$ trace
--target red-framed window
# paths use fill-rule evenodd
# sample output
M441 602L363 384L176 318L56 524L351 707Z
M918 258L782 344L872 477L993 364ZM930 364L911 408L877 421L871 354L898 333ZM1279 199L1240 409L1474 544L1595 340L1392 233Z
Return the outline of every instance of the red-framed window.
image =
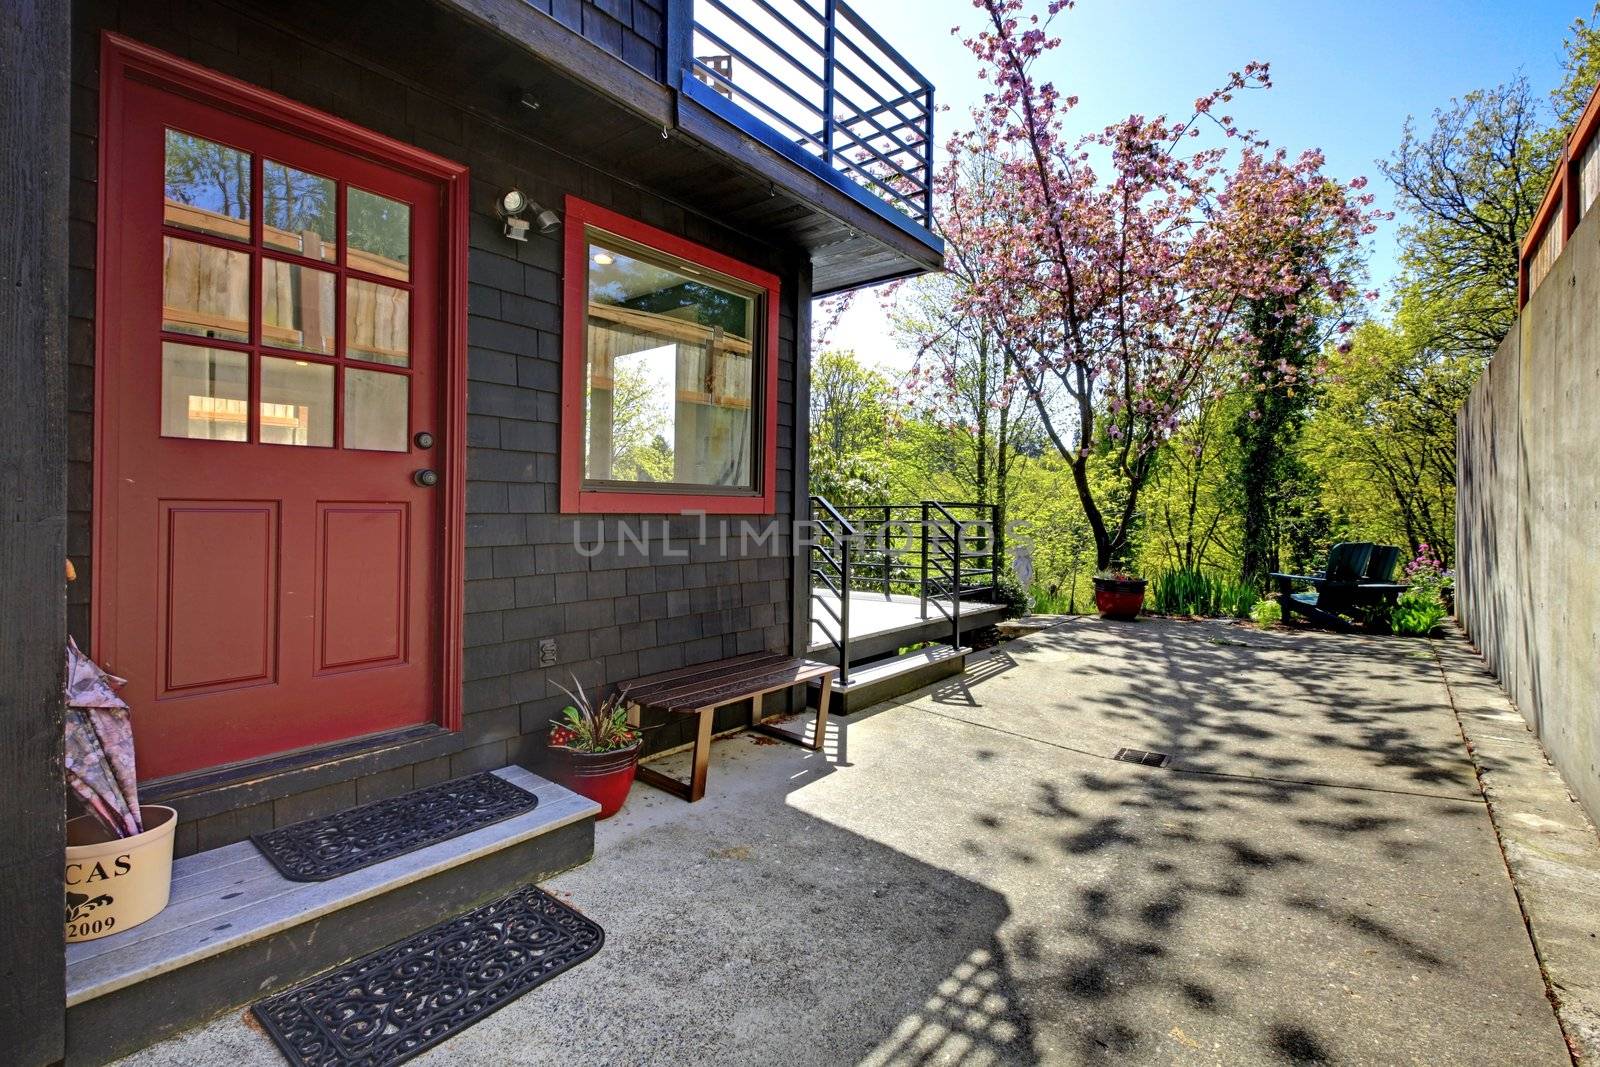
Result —
M780 283L775 275L575 197L566 198L561 483L561 509L568 513L645 513L772 514L775 508L777 395L777 316Z

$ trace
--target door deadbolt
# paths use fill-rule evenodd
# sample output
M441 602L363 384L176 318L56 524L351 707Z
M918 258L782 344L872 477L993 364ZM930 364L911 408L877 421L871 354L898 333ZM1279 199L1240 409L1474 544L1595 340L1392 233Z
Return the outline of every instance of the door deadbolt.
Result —
M432 448L436 440L430 432L422 431L415 434L414 438L414 442L417 448L422 449Z

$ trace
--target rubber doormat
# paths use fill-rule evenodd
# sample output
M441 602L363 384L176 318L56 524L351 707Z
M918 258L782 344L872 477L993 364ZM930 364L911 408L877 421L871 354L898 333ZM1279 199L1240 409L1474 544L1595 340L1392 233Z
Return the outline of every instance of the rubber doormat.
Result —
M252 840L287 880L320 881L343 875L531 810L538 804L536 796L492 773L485 772L254 835Z
M421 932L293 989L256 1003L251 1009L290 1062L300 1067L360 1064L369 1067L397 1064L432 1048L546 981L594 955L605 941L600 926L531 884L506 897Z

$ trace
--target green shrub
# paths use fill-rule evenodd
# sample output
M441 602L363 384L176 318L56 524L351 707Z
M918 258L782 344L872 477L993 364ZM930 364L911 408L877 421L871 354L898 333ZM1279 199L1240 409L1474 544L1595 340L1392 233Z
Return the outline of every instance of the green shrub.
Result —
M1182 568L1161 573L1150 585L1152 609L1158 613L1175 615L1247 617L1259 598L1254 588L1245 583L1231 581L1191 568Z
M1006 605L1006 618L1015 618L1027 613L1030 607L1030 598L1014 574L1008 570L1001 574L994 592L994 602Z
M1282 622L1282 610L1280 605L1276 600L1268 598L1257 601L1250 613L1251 618L1260 628L1268 628Z
M1426 636L1446 618L1448 613L1437 593L1431 589L1411 589L1402 594L1390 613L1389 624L1394 633L1407 636Z

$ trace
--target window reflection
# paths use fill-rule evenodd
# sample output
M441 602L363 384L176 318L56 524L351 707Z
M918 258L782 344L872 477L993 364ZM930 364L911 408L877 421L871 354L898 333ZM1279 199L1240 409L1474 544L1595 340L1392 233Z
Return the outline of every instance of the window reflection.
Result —
M265 258L262 263L262 342L276 347L330 354L334 352L336 313L335 303L336 277L333 273Z
M401 280L410 280L410 205L355 188L348 188L347 193L347 223L348 267Z
M163 242L163 328L169 331L237 341L249 340L249 252L165 236Z
M221 144L169 129L165 136L164 220L169 225L244 241L250 240L251 158L249 154Z
M409 365L409 291L354 278L347 278L346 299L346 353L349 358L400 366Z
M337 260L336 211L336 183L331 180L270 161L263 164L263 244L330 263Z
M331 446L333 442L333 385L334 369L331 365L262 356L261 365L260 439L262 443L307 446Z
M751 407L757 298L606 244L589 245L588 366L586 400L586 477L594 482L653 483L753 489L752 457L754 428Z
M409 434L408 396L409 379L406 375L352 368L345 369L344 404L344 446L348 448L402 452L407 450Z
M248 434L249 357L246 353L165 342L162 346L162 373L161 432L163 436L217 440L246 441Z

